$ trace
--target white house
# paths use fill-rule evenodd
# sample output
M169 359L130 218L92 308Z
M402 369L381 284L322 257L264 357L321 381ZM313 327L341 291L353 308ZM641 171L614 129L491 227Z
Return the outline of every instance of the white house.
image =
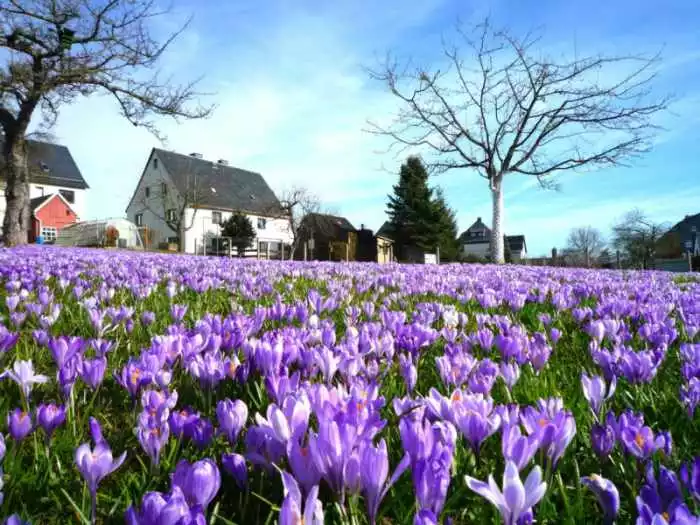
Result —
M177 224L182 213L183 219L185 253L196 254L208 253L207 247L211 245L212 239L220 236L222 224L234 213L244 213L250 218L256 233L257 250L263 255L280 252L283 245L290 245L293 239L289 226L289 221L283 216L278 199L260 174L232 167L224 159L214 162L203 159L200 154L194 153L187 155L155 148L151 152L133 195L126 209L127 217L139 227L148 231L149 245L154 246L165 242L176 243L178 239Z
M490 228L483 223L481 217L478 217L476 221L465 231L461 234L458 240L464 256L475 256L481 258L486 258L490 256L490 252L491 232ZM511 253L511 258L513 262L520 262L527 258L527 248L524 235L514 235L510 236L506 235L503 240Z
M66 146L31 140L27 140L28 154L28 164L30 171L30 199L57 194L61 195L68 203L77 216L78 221L84 217L88 186L70 152ZM5 183L0 166L0 233L1 231L6 207L5 192Z

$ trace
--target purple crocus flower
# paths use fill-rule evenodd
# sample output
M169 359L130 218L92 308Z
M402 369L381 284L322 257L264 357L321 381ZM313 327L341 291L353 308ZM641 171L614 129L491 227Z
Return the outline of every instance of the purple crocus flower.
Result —
M493 409L493 400L490 398L486 398L479 394L464 396L461 403L455 405L454 410L454 421L457 426L469 443L473 451L478 455L482 443L487 438L497 431L500 426L500 417Z
M614 428L607 424L600 424L596 423L591 428L591 445L594 451L601 459L609 456L613 449L616 443L616 438Z
M204 459L191 464L185 460L179 460L172 478L172 482L173 486L178 486L182 491L187 501L190 506L199 505L203 508L206 508L216 495L219 490L221 483L221 479L220 472L215 462L209 459Z
M150 326L156 320L156 316L154 312L150 311L144 311L141 315L141 323L145 326Z
M173 304L170 309L170 313L173 320L177 323L181 322L186 314L188 309L188 305Z
M53 403L48 404L41 404L37 409L37 422L43 429L46 434L48 440L50 440L52 435L56 428L65 422L66 414L66 409L65 405L58 406Z
M32 419L30 414L18 408L16 408L7 415L7 423L11 437L18 442L22 440L32 432L33 428Z
M618 515L620 507L620 500L619 493L615 485L611 481L596 474L590 476L581 478L581 483L593 491L603 511L604 515L603 521L605 525L612 525Z
M151 420L146 424L139 424L136 430L138 439L143 449L149 457L154 465L158 466L160 457L160 452L167 442L170 434L168 425L166 421L160 422Z
M96 497L97 489L101 480L121 466L126 458L126 452L124 452L115 460L113 460L112 451L105 439L103 438L100 426L97 420L91 417L90 422L91 433L95 446L93 450L88 443L83 443L75 450L75 462L77 467L87 484L92 498L92 523L95 524L97 502Z
M5 353L12 349L16 344L19 338L20 333L12 332L8 331L4 326L0 326L0 354Z
M437 517L435 515L431 510L427 509L423 509L416 513L414 518L413 525L438 525Z
M505 426L502 437L502 452L505 459L514 462L520 471L528 464L538 450L540 445L538 437L535 434L527 436L522 435L520 427L516 425Z
M105 372L107 367L107 359L104 357L99 357L92 359L84 359L81 366L80 375L83 380L92 390L96 390L103 381Z
M399 354L399 364L401 376L404 380L408 392L411 393L414 389L416 385L418 377L417 369L410 354Z
M500 376L503 380L507 387L509 392L510 392L519 379L520 377L520 366L515 362L501 362L500 367Z
M584 396L588 402L596 420L600 413L603 403L608 400L613 396L616 389L616 379L614 376L609 386L607 386L603 377L595 375L590 377L585 373L581 373L581 380Z
M503 491L498 488L492 475L489 475L488 484L465 475L467 486L497 507L503 519L505 525L516 525L519 519L537 504L544 495L547 485L542 479L541 470L539 466L533 468L527 478L524 485L521 480L518 469L515 463L507 460L503 478Z
M660 443L662 445L666 441L662 439L658 444L652 429L648 426L638 427L639 428L629 427L623 428L621 432L621 443L625 451L629 454L641 460L646 460L657 450Z
M246 461L242 455L234 453L223 453L221 459L223 467L234 479L238 487L242 490L246 489L248 481L248 473Z
M142 387L151 383L153 379L151 372L145 369L140 363L132 358L122 369L118 376L115 370L115 378L120 385L127 390L132 398L135 398Z
M684 503L680 484L675 473L660 465L658 481L654 474L653 464L649 462L647 466L646 483L642 487L636 499L638 514L637 523L641 525L684 524L690 525L698 523L698 517L693 515Z
M694 458L692 462L686 463L683 464L680 469L680 477L684 485L692 497L698 502L700 502L700 456ZM2 454L0 454L0 459L1 461Z
M198 416L187 423L184 428L184 434L188 439L192 440L199 449L202 450L208 447L214 435L214 427L210 420L204 417Z
M245 403L240 400L231 401L230 398L217 402L216 412L219 425L221 431L228 439L231 444L235 444L239 434L245 426L248 416L248 409Z
M132 505L127 510L125 516L125 522L129 525L146 525L157 524L162 510L167 505L167 501L160 492L148 492L143 496L140 510Z
M367 443L362 453L360 464L360 475L362 490L366 502L370 524L375 525L379 506L390 488L409 466L411 459L410 455L406 454L397 467L388 482L389 466L388 454L385 440L382 439L377 447Z
M296 481L289 473L283 471L281 472L284 489L284 499L280 510L279 521L279 525L296 525L300 524L309 525L324 525L324 516L321 503L318 499L318 486L313 486L308 495L304 506L301 492Z

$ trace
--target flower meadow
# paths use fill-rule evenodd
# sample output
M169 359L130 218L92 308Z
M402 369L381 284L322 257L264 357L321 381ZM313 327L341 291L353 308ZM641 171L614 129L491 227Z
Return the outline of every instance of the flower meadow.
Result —
M0 250L0 522L11 524L124 523L135 525L242 524L319 525L598 523L695 524L700 510L700 428L695 413L700 397L700 281L656 272L626 272L481 265L394 265L275 262L44 247Z

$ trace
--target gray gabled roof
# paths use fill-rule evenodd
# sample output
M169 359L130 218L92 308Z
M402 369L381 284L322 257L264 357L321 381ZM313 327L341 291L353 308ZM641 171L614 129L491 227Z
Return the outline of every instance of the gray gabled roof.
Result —
M79 189L85 189L89 188L71 154L66 146L33 140L26 140L28 151L28 165L30 172L30 182L37 184L42 184ZM5 141L0 136L0 149ZM2 178L2 170L0 169L0 178ZM0 167L2 162L0 157Z
M279 215L281 211L280 203L272 190L260 174L188 155L155 148L155 152L167 171L173 183L181 194L196 188L199 195L197 206L203 208L240 211L269 216Z
M389 221L385 221L376 233L376 237L380 237L391 240L394 240L394 234L392 225Z

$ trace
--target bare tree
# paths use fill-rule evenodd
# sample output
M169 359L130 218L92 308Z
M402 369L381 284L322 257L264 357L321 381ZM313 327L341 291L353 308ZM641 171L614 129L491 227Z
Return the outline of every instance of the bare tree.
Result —
M148 25L154 18L166 14L155 0L1 0L0 5L0 49L4 49L5 63L0 70L0 126L2 130L6 207L3 229L4 241L8 246L27 242L29 218L29 176L26 146L26 133L38 109L41 113L43 128L48 129L56 121L60 105L73 102L78 95L87 96L101 91L114 97L122 115L135 126L142 126L157 134L153 116L200 118L208 115L213 108L189 105L198 97L193 83L179 86L152 73L164 51L185 28L186 24L162 42L158 42L149 34Z
M456 169L472 169L488 181L493 203L492 251L494 262L504 263L502 220L503 212L503 182L506 175L517 174L535 177L544 188L553 186L551 176L563 171L620 164L649 149L649 140L656 128L651 121L652 116L667 106L668 98L651 100L648 87L655 74L652 68L659 58L631 55L578 57L555 60L535 52L538 39L529 34L520 40L505 31L494 31L486 21L473 31L457 30L472 60L466 61L460 47L443 43L447 69L401 66L389 57L380 69L370 71L371 77L384 83L401 104L401 109L389 125L370 122L369 132L392 139L390 149L398 153L418 149L434 153L434 160L428 163L435 173Z
M600 231L590 226L573 228L569 234L567 242L567 251L587 267L590 267L592 259L596 259L604 247L605 243L602 235Z
M633 209L625 214L618 223L613 226L613 244L625 261L628 266L637 267L644 269L653 268L657 246L661 238L668 229L666 225L656 223L651 220L640 209Z
M293 259L303 233L302 220L308 215L314 213L320 213L321 209L321 203L319 197L306 188L298 186L294 186L283 191L279 199L281 211L281 216L287 220L289 225L289 230L292 237L292 243L290 251L290 259Z

